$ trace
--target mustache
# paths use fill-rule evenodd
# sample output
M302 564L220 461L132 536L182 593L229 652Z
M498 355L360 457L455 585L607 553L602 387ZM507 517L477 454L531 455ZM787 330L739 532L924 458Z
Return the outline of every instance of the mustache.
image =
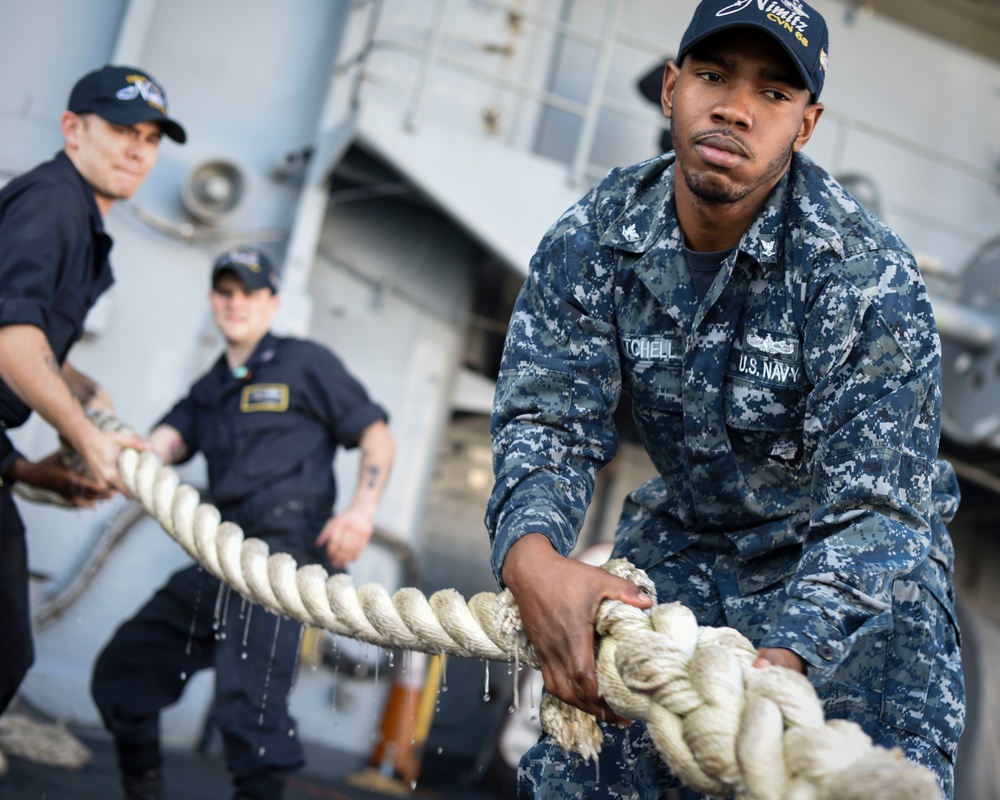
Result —
M692 144L708 144L719 149L749 158L753 155L752 149L743 137L731 128L725 127L719 127L698 132L691 136Z

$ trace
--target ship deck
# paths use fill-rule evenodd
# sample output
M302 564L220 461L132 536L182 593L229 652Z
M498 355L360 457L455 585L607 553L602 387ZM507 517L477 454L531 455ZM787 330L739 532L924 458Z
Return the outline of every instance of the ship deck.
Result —
M425 760L417 785L412 789L397 778L386 778L354 755L314 750L307 753L307 765L290 778L285 800L376 800L405 797L421 800L487 800L513 796L508 778L489 770L478 776L473 775L466 764L452 764L443 759ZM7 774L0 777L0 799L9 800L116 800L121 794L112 743L104 730L70 728L90 752L89 762L79 770L55 767L8 755L9 767ZM230 797L233 791L223 760L218 754L172 749L164 752L164 773L167 800L219 800Z

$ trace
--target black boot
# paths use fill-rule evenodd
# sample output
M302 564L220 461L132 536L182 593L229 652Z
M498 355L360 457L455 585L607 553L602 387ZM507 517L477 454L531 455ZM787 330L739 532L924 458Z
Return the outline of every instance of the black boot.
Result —
M124 800L164 800L164 782L161 774L158 769L153 768L136 775L122 774L122 784L124 792Z

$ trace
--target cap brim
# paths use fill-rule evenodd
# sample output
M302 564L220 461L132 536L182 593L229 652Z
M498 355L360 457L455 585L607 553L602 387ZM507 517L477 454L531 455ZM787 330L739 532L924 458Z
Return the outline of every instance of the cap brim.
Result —
M272 294L277 294L275 287L269 282L267 278L236 266L232 264L225 264L225 265L214 267L212 274L212 289L216 287L219 277L224 274L232 274L243 286L248 291L258 291L265 288L271 290Z
M165 134L170 138L179 144L184 144L187 138L184 128L174 120L167 118L153 121L159 121Z
M146 113L140 108L110 108L108 109L94 109L93 113L114 124L125 125L132 125L143 122L153 122L159 124L163 133L179 144L184 144L187 138L185 129L175 120L154 112Z

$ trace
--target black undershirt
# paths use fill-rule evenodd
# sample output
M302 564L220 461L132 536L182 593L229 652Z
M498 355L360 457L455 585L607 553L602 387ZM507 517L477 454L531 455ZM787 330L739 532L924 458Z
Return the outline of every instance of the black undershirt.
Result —
M711 252L699 252L691 250L684 245L683 251L686 257L694 288L699 300L703 299L727 257L731 254L732 249L723 251Z

